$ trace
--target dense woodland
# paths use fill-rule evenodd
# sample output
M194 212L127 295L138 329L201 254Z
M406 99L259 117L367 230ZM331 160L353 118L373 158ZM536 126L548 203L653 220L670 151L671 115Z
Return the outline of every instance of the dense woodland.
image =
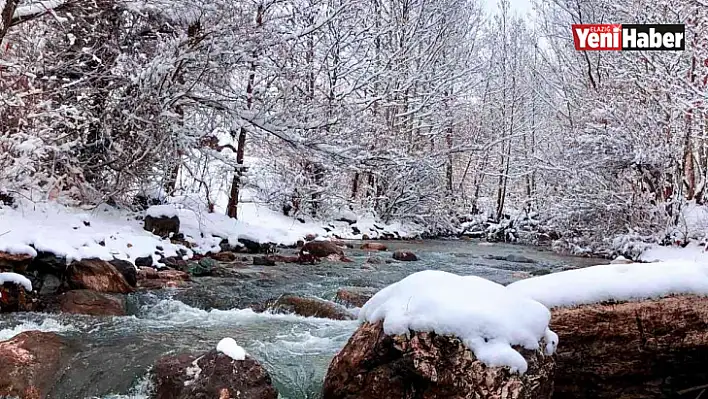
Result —
M0 0L0 190L11 195L76 204L108 203L134 207L137 198L195 194L213 210L238 218L237 205L245 189L258 193L254 198L293 216L327 219L346 211L374 214L383 220L414 220L433 232L454 232L462 222L479 217L498 222L529 214L568 243L598 242L622 234L630 237L660 239L668 231L682 232L682 208L693 202L701 204L708 200L708 111L708 4L703 0L575 0L537 1L532 15L519 15L503 0L494 15L474 0L47 0L40 2ZM686 23L687 50L676 52L578 52L573 48L571 23Z

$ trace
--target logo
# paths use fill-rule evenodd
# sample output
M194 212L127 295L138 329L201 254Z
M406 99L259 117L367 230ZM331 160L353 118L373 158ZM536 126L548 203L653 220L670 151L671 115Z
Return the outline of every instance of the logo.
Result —
M685 49L685 24L573 24L572 27L575 49L584 51L588 50L641 51L653 50L674 51Z

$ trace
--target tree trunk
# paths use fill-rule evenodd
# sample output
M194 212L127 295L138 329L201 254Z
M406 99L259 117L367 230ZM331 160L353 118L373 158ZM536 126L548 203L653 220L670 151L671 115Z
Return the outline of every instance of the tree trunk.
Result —
M227 207L227 215L231 218L237 219L238 213L238 201L240 189L240 182L243 171L243 163L244 159L246 138L247 132L245 127L241 127L238 137L237 153L237 157L236 159L238 166L233 175L229 199Z
M238 206L241 178L244 171L244 158L247 132L246 128L242 126L239 131L237 150L237 166L232 179L229 199L227 207L227 216L236 219L238 218ZM250 111L253 107L253 97L255 81L256 65L256 61L258 54L255 50L252 55L253 59L250 64L250 70L246 90L246 108ZM259 29L263 24L263 17L264 9L262 4L258 6L256 17L256 25Z
M18 1L16 0L8 0L4 3L4 7L0 11L0 41L1 43L11 24L13 15Z
M555 357L557 365L554 399L627 399L678 398L695 399L705 390L704 397L708 397L708 324L708 297L677 296L660 299L616 304L602 304L588 305L570 309L554 309L550 328L559 335L559 346Z

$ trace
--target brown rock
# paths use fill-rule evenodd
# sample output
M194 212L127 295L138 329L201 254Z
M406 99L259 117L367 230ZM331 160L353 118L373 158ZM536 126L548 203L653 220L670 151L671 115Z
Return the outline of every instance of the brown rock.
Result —
M42 399L47 397L55 382L59 373L67 363L68 357L68 345L57 335L53 333L36 331L26 331L9 340L0 342L0 396L18 397L22 399Z
M237 256L235 253L226 251L227 252L221 252L213 254L208 254L211 258L220 262L232 262L237 260Z
M363 234L362 236L362 240L368 240L371 238L367 235L369 234Z
M310 234L312 233L305 235L305 241L308 242L315 240L317 237L317 235L315 234Z
M313 297L302 297L294 295L285 294L267 304L266 309L276 313L291 313L306 317L310 317L327 318L337 320L351 320L355 318L343 307L332 302Z
M310 241L303 246L300 251L301 255L305 254L305 255L309 254L317 258L324 258L334 254L339 255L344 255L342 248L338 246L334 243L330 241Z
M159 360L154 368L155 390L155 399L191 399L195 398L234 399L277 399L278 394L272 384L271 378L267 371L255 360L249 357L242 361L234 360L227 356L213 350L199 357L187 354L165 357Z
M362 307L376 292L375 288L367 287L345 287L338 290L336 296L336 301L346 306L357 307Z
M417 261L418 257L412 252L404 250L396 250L393 254L393 259L401 261Z
M552 357L544 356L542 351L521 351L530 366L523 376L511 373L507 367L488 367L478 360L470 350L457 338L430 333L410 332L409 336L387 336L383 331L382 323L371 324L365 323L354 334L343 349L335 356L330 365L324 382L323 399L374 399L391 398L464 399L550 399L553 389L554 362Z
M147 215L144 220L144 229L151 232L156 235L165 238L170 236L170 234L177 235L179 232L180 225L180 221L177 216L169 217L154 217Z
M113 293L128 293L133 292L133 288L131 287L123 276L114 266L107 262L99 259L84 259L84 260L72 262L67 269L68 284L70 289L87 289L100 292Z
M387 246L381 243L373 242L368 242L361 245L360 249L364 250L373 251L385 251L387 250Z
M0 286L0 312L4 313L8 312L27 311L32 311L36 309L38 302L35 294L31 292L26 291L22 285L18 285L11 282L7 282Z
M570 309L561 308L552 310L551 328L559 335L559 346L555 357L558 365L554 398L605 399L644 399L677 397L695 399L703 390L691 388L705 386L708 379L708 297L676 296L661 299L613 304L586 305Z
M141 267L138 272L138 287L144 289L151 289L174 288L182 286L192 279L188 273L172 269L157 271L156 269L148 267Z
M124 260L115 259L108 262L112 265L120 272L131 287L136 287L137 283L137 270L136 266L129 262Z
M60 311L64 313L83 314L97 316L126 316L125 299L121 296L102 293L89 290L73 290L60 295L58 299Z
M0 252L0 270L10 271L23 272L31 262L33 258L33 256L26 254L13 254L1 251Z

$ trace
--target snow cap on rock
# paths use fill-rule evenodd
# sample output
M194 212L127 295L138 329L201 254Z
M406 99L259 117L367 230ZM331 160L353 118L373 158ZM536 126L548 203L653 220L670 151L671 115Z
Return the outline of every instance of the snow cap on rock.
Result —
M537 350L541 341L546 340L545 352L549 355L554 352L559 338L548 329L550 311L540 303L511 291L499 284L474 276L459 276L448 272L427 270L415 273L381 290L364 305L359 314L359 320L373 323L383 321L384 333L392 335L406 335L410 330L456 336L472 351L479 360L490 367L507 366L514 372L525 373L528 367L527 361L512 346L518 346L531 350Z
M234 360L245 360L246 353L244 349L236 343L236 341L232 338L228 337L222 339L217 345L216 350L230 357Z

